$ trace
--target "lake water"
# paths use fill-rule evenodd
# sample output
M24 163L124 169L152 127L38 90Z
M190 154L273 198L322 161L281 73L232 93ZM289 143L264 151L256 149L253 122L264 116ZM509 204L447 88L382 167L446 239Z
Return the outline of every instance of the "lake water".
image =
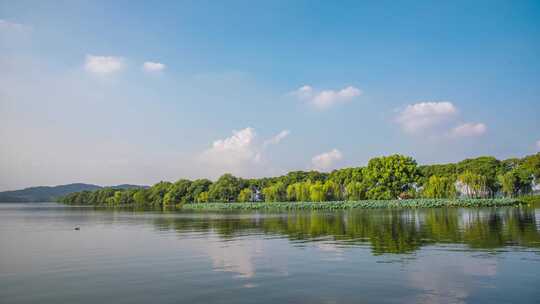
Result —
M530 208L464 209L377 210L225 213L205 212L170 212L96 209L44 203L40 204L0 204L0 303L290 303L540 303L540 209Z

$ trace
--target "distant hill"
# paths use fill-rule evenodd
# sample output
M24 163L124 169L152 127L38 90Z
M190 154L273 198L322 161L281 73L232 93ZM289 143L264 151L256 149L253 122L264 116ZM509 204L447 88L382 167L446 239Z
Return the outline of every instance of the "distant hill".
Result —
M54 201L59 197L75 192L86 191L91 191L103 188L102 186L80 183L75 183L71 184L54 186L46 186L32 187L19 190L8 191L0 192L0 203L5 202L45 202ZM145 186L125 184L121 184L123 185L111 186L111 188L118 189L148 188Z

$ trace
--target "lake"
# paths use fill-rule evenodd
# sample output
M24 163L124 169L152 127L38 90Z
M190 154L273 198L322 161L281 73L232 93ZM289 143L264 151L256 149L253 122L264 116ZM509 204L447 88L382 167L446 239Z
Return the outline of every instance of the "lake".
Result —
M97 209L89 207L72 207L51 203L32 204L0 204L0 303L538 303L540 298L540 208L429 209L269 212L194 212Z

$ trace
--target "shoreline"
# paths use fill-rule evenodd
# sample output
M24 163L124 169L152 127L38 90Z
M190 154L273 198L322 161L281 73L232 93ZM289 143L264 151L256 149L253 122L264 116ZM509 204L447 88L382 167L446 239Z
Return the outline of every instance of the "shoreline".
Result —
M161 207L147 205L143 206L132 204L122 204L118 205L100 204L89 205L85 204L79 205L60 203L68 206L79 207L90 207L109 208L113 209L120 208L142 208L150 210L178 210L203 211L208 210L212 211L227 210L336 210L359 209L404 209L427 208L472 208L513 206L528 205L533 202L523 197L517 198L472 199L422 199L392 200L372 200L350 201L308 202L221 202L193 203L173 205L165 205Z

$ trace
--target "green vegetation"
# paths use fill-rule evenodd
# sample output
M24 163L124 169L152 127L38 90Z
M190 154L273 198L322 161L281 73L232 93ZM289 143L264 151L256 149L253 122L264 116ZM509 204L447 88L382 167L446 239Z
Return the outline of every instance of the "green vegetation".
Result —
M527 196L523 196L519 197L519 200L523 203L532 206L540 206L540 195L525 195Z
M182 206L183 209L194 210L253 210L257 209L268 210L300 210L304 209L313 210L329 210L358 208L367 209L392 208L423 208L446 207L497 207L521 204L521 200L508 198L500 198L498 199L419 199L397 200L375 200L353 201L312 202L273 202L267 203L259 202L237 203L232 204L224 203L196 203Z
M456 195L455 182L451 177L440 176L432 175L424 185L423 193L423 197L428 198L454 198Z
M215 182L205 179L193 180L181 179L174 183L162 181L147 189L120 189L106 188L93 191L84 191L67 195L61 199L62 203L79 205L132 206L156 208L178 206L186 208L200 208L196 206L213 206L208 204L201 205L197 203L215 203L256 202L239 208L263 208L265 202L274 206L282 205L287 209L305 208L314 209L402 207L435 207L444 205L457 206L476 206L514 204L515 200L492 199L504 197L511 198L531 194L535 181L540 179L540 153L519 159L498 160L492 157L480 157L473 159L467 159L455 164L431 165L418 166L415 160L410 157L400 155L372 158L366 167L347 168L335 170L330 173L295 171L279 177L252 179L239 178L229 174L224 174ZM290 202L309 202L313 203L304 203L290 204ZM482 199L476 201L466 199Z

